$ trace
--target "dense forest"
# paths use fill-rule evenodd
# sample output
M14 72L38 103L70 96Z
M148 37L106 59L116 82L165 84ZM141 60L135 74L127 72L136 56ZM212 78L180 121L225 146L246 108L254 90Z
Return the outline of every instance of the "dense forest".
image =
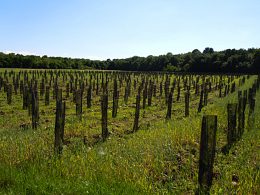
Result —
M230 73L260 73L260 49L251 48L247 50L243 49L235 50L237 49L229 49L222 51L216 51L212 48L206 47L203 52L195 49L191 52L183 54L174 55L171 53L167 53L166 55L141 57L137 56L124 59L114 59L112 60L108 59L104 61L84 59L76 59L59 57L37 56L30 55L26 56L12 53L8 54L0 53L0 68L26 68L49 69L86 69L91 68L95 69L112 70L142 71L162 71L185 72L195 72L200 73L207 72Z

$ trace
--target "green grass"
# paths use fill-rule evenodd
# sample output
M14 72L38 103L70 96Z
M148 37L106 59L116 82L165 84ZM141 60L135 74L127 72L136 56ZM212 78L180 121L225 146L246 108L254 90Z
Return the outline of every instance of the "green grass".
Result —
M55 157L53 148L54 134L54 112L55 104L53 100L50 106L46 106L40 103L40 127L36 130L19 128L21 124L31 124L27 111L21 110L21 97L17 95L12 105L6 105L5 95L0 92L0 111L3 111L0 122L0 193L5 194L192 194L197 190L199 149L201 121L203 114L216 114L218 118L217 151L214 168L214 177L211 194L259 194L260 184L259 174L260 160L259 150L260 144L260 107L256 106L255 115L255 128L246 131L241 140L235 144L228 154L224 155L220 150L226 143L225 131L227 127L226 112L226 106L228 102L235 102L236 92L222 99L216 98L218 91L209 95L209 104L200 114L196 114L198 97L194 98L191 103L191 117L184 118L184 102L174 102L173 107L173 116L171 120L165 121L166 109L160 98L154 98L153 106L141 111L140 126L139 131L133 134L126 134L125 130L132 130L134 111L134 95L130 98L127 106L120 100L117 119L111 119L111 108L109 112L109 130L112 134L107 141L93 144L93 135L101 133L99 97L95 97L94 107L89 110L84 108L83 122L79 122L75 114L74 104L67 100L65 139L70 143L64 146L63 153L60 157ZM254 78L252 76L242 88L247 88L252 85ZM256 105L260 104L260 96L258 92ZM84 136L88 140L88 144L83 143Z

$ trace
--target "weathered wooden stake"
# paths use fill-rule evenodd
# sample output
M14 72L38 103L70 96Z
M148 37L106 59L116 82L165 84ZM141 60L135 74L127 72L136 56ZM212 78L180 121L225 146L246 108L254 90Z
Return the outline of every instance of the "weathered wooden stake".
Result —
M136 96L136 101L135 116L133 130L133 132L136 132L138 130L139 126L139 122L140 108L140 102L141 96L140 98L141 89L139 86L138 93Z
M45 104L46 106L50 104L50 87L48 86L46 86L45 99Z
M69 98L70 92L70 84L68 82L66 85L66 98Z
M199 184L199 192L203 194L204 194L208 193L212 184L213 171L213 167L215 155L216 141L217 121L217 116L213 115L205 115L207 116L203 116L202 122L201 135L200 148L199 169L199 174L198 178Z
M198 113L200 113L203 107L203 100L204 94L203 96L204 92L203 87L201 87L200 100L199 99Z
M150 80L148 92L148 104L146 105L151 106L152 102L153 86L153 84Z
M253 128L255 120L254 115L255 101L255 99L253 98L251 98L249 106L248 121L248 130L252 130L250 129Z
M189 103L190 99L189 101L190 95L190 94L188 90L185 94L185 117L188 117L189 115Z
M12 102L12 84L8 84L7 89L7 104L9 104L9 106Z
M220 83L219 86L219 98L223 97L222 96L222 83Z
M245 122L245 109L246 107L245 98L241 97L243 96L241 95L238 100L239 100L238 109L238 138L242 138L240 137L242 136L244 132Z
M146 83L144 88L143 91L143 108L144 110L146 106L147 92L147 83Z
M40 96L43 96L45 92L45 83L43 78L40 84Z
M101 119L102 127L102 137L103 141L105 141L109 135L109 133L107 125L107 118L108 102L108 94L106 93L104 93L101 98L101 107L102 115Z
M117 115L118 103L119 95L119 91L117 89L117 82L115 78L114 82L113 97L113 103L112 112L112 116L114 119Z
M58 155L62 153L64 137L65 116L65 111L66 105L65 107L65 102L62 102L62 90L60 89L57 90L56 105L56 111L55 128L55 132L54 147L54 151L56 155Z
M180 91L181 89L179 84L178 83L177 92L177 101L181 100L180 99Z
M228 130L227 135L228 147L229 149L236 140L238 136L236 127L237 109L237 104L229 104L227 105L228 117Z
M32 127L33 129L37 129L37 128L39 121L39 106L38 95L38 91L34 89L32 89L32 104L31 102L32 107L31 105L32 110L31 115L32 113Z
M79 89L77 90L75 96L76 94L76 114L81 121L82 119L82 93L81 89Z
M172 107L173 98L173 94L171 91L169 95L168 94L168 99L167 103L168 105L167 110L166 119L171 119Z
M91 108L91 104L92 94L92 88L91 84L90 84L87 91L87 108Z
M204 101L203 99L204 103L203 101L203 106L207 106L208 98L208 90L207 85L205 85L204 90Z
M28 95L29 91L28 90L28 86L26 85L24 85L23 92L23 108L24 110L28 109Z

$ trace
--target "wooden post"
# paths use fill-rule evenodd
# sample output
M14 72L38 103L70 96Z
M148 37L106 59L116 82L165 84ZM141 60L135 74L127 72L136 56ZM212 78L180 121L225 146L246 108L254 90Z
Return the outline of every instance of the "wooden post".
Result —
M14 92L16 96L17 94L17 93L19 82L18 84L17 79L13 78L14 80L13 79Z
M90 84L87 91L87 108L91 108L91 104L92 94L92 89L91 82Z
M108 94L106 93L104 93L101 98L101 107L102 115L101 119L102 127L102 137L103 141L105 141L109 135L107 124L107 117L108 101Z
M8 84L7 89L7 104L9 104L9 106L12 102L12 84Z
M39 121L39 108L38 93L37 89L32 89L32 104L31 102L32 108L31 106L32 110L32 113L31 111L32 117L32 127L33 129L37 129L37 128Z
M41 80L40 89L40 96L43 96L45 92L45 86L44 79Z
M198 113L200 113L203 107L203 100L204 94L203 96L204 92L203 86L201 86L201 90L199 104L198 109Z
M225 85L224 94L224 96L227 96L228 92L228 87L229 86Z
M57 92L58 87L57 80L57 79L56 79L53 86L53 99L56 99L56 95L58 94L56 94Z
M145 86L143 90L143 108L144 110L146 106L147 92L147 83L145 83Z
M180 99L180 89L181 89L179 84L178 83L177 90L177 101L181 100Z
M245 99L246 104L245 102L246 105L248 100L247 94L247 90L244 90L243 92L243 96Z
M62 124L61 129L61 138L64 143L64 132L65 122L66 112L65 114L66 106L66 102L63 102L62 105L62 113L61 118L62 116L62 121L61 126Z
M236 86L235 82L233 82L231 86L231 93L235 92Z
M162 81L160 84L160 97L162 97L163 87Z
M130 91L129 87L130 89L129 81L127 81L125 88L124 100L125 104L127 104L129 95L129 89Z
M30 83L29 87L30 85L28 92L28 115L31 116L32 112L31 114L32 108L32 89L33 91L32 83Z
M138 93L136 96L136 101L135 116L133 130L133 132L136 132L138 130L139 126L139 122L140 108L140 101L141 97L140 99L141 88L139 86Z
M173 94L171 91L168 97L168 102L167 100L168 105L167 110L166 119L171 119L172 107L173 98Z
M151 106L152 102L153 86L153 84L151 80L150 80L148 92L148 104L146 105Z
M222 83L220 83L219 86L219 98L223 97L222 96Z
M208 193L210 188L212 184L213 171L213 167L215 155L216 141L217 121L217 116L213 115L205 115L207 116L203 116L202 122L201 135L200 148L199 169L199 174L198 178L199 184L199 191L202 193Z
M69 98L70 90L70 84L68 82L66 85L66 98Z
M50 87L48 86L46 86L45 99L45 104L46 106L50 104Z
M170 82L168 78L166 78L164 88L165 97L165 101L166 105L168 103L167 100L168 102L169 90L169 82Z
M240 137L242 136L244 132L245 122L245 112L246 104L246 100L242 95L239 97L238 112L238 138L242 138Z
M97 74L96 87L96 95L99 95L99 77ZM102 86L104 84L103 75L102 73Z
M29 94L28 90L28 86L26 85L24 85L23 92L23 108L24 110L28 109L28 92Z
M239 90L238 93L238 99L239 101L241 97L242 99L242 91Z
M76 114L81 121L82 119L82 94L81 89L78 89L76 92L75 96L76 100Z
M237 137L236 120L237 116L236 118L237 112L237 104L229 104L227 105L228 117L228 130L227 134L228 148L230 148L232 144L236 141Z
M56 110L55 127L55 133L54 146L54 150L55 154L61 154L62 152L62 147L63 149L62 143L64 140L64 135L65 117L65 103L66 102L62 103L62 90L60 89L57 90L56 105Z
M188 90L185 94L185 117L188 117L189 115L189 103L190 99L189 101L190 95Z
M206 84L204 87L204 101L203 99L204 103L203 101L203 106L207 106L208 98L208 88Z
M157 88L156 90L157 86L156 88L156 82L153 86L153 97L156 97Z
M114 119L117 115L118 103L119 95L119 91L117 89L117 82L115 78L114 82L113 97L113 103L112 112L112 116Z
M24 85L24 83L22 79L20 82L20 95L23 95ZM0 89L1 91L1 86Z
M255 100L254 98L251 98L249 106L248 122L248 130L252 130L251 129L254 125L255 120L254 117Z

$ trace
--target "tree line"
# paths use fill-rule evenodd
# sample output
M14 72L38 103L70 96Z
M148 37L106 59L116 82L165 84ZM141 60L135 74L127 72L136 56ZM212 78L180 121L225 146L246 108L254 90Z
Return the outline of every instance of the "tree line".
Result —
M154 56L150 55L146 57L135 56L124 59L117 59L97 60L68 58L62 57L55 57L41 56L14 54L15 53L5 54L0 51L0 68L18 68L53 69L89 69L89 68L105 70L115 70L138 71L161 71L184 72L191 72L204 73L208 72L229 73L260 73L260 49L253 48L247 49L229 49L222 51L216 51L212 48L206 47L203 52L202 52L197 49L187 53L174 55L172 53L168 53L165 55Z

